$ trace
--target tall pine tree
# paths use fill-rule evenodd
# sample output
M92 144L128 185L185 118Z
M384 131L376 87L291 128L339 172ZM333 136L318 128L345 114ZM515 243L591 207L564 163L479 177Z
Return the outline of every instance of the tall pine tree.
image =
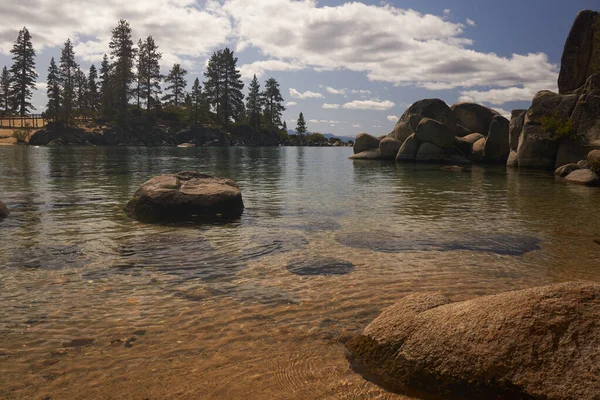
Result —
M160 100L161 88L160 83L163 77L160 72L160 62L162 55L158 50L158 46L156 45L152 36L148 36L146 40L139 42L138 67L138 75L139 91L138 96L146 101L146 108L148 111L153 107L160 104Z
M164 97L164 99L168 104L176 107L181 105L184 101L185 95L184 91L187 84L185 77L187 71L179 64L175 64L165 79L165 82L169 85L165 88L168 92Z
M302 112L299 115L297 122L296 131L297 133L302 135L306 133L307 132L307 128L305 119Z
M61 55L59 67L60 87L62 111L60 118L62 120L68 125L72 122L74 111L76 107L76 77L78 69L78 66L75 60L74 49L69 38L65 43L61 51Z
M204 81L204 87L207 100L216 114L216 119L221 122L221 116L220 101L222 94L221 69L220 64L222 56L223 50L218 51L213 53L208 62L207 68L204 74L206 81Z
M96 67L92 64L90 67L88 74L88 102L89 110L93 116L95 114L99 111L100 106L100 102L97 82L98 76Z
M112 36L109 45L113 62L111 66L115 93L114 98L116 102L117 113L116 117L117 121L121 126L126 126L129 122L128 101L132 92L130 87L135 79L135 75L133 71L133 67L136 51L133 46L132 35L132 31L130 25L127 21L122 19L112 31Z
M243 114L244 106L243 102L244 98L242 91L244 87L244 83L241 79L241 75L237 67L237 57L234 57L234 53L229 48L225 48L222 53L220 62L222 86L222 95L220 100L221 118L221 122L227 127L233 117Z
M88 91L87 78L84 72L78 67L76 71L75 77L76 97L76 106L78 115L81 116L89 114L88 105L88 97L89 99Z
M6 66L4 66L0 75L0 112L6 114L10 113L12 105L11 78L10 72Z
M36 89L35 83L38 76L35 70L35 52L33 48L31 35L25 26L19 32L18 37L11 51L13 62L10 72L11 72L12 82L11 86L12 110L22 116L26 115L30 110L35 109L31 103L32 90Z
M262 97L260 91L260 85L258 82L256 75L255 74L249 86L249 90L247 98L246 109L248 117L248 121L250 126L255 129L259 129L261 125Z
M192 126L196 127L206 120L208 112L208 108L205 96L202 92L202 90L199 79L196 78L189 94L189 116L190 122Z
M264 109L265 121L268 127L273 131L280 128L281 123L281 116L285 108L282 104L283 100L279 87L279 83L273 78L271 78L266 81L265 90L262 95L264 103Z
M55 121L60 118L61 105L60 80L60 72L56 64L54 57L52 56L48 70L47 83L47 95L48 99L46 111L46 115L48 119Z
M110 119L114 116L114 92L113 87L111 83L112 81L111 66L107 55L105 53L100 68L100 110L103 116Z

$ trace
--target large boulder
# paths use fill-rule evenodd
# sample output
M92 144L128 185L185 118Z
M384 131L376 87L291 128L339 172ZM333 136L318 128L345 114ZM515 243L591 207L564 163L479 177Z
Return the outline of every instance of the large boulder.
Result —
M502 116L498 115L492 119L484 148L484 158L486 162L495 163L500 163L505 164L510 153L509 132L509 121Z
M417 126L423 117L423 116L416 114L406 114L405 112L401 119L397 123L393 131L389 136L403 143L409 136L415 132Z
M385 158L382 155L380 149L376 148L378 149L372 149L363 151L359 153L353 154L353 155L349 157L349 159L356 160L381 160Z
M588 186L600 186L600 177L596 173L589 169L577 169L570 173L565 177L565 180L570 183Z
M407 296L386 310L367 326L361 334L346 343L347 355L352 367L369 379L393 391L425 399L500 399L595 400L600 392L600 283L568 282L483 297L455 303L437 293L420 293Z
M63 145L84 145L87 143L94 142L95 140L92 134L78 127L65 127L55 123L49 123L48 125L34 133L30 138L28 143L31 145L40 146L45 146L51 144L52 142Z
M484 153L486 141L486 138L481 138L474 143L472 147L472 152L470 156L469 157L470 160L474 162L479 162L483 161L484 157Z
M403 143L395 139L390 137L386 137L380 141L379 146L380 151L383 158L388 159L395 159L397 155L399 150Z
M599 172L600 170L600 150L591 150L586 157L586 161L589 168L595 172Z
M555 170L554 174L561 177L565 177L574 171L580 169L580 167L575 163L570 163L560 167Z
M516 151L518 147L519 136L523 127L525 116L528 110L520 109L512 110L511 114L511 118L509 126L509 132L510 148L512 151Z
M445 160L447 156L445 150L433 143L429 142L422 142L416 154L415 159L416 161L427 162L440 162Z
M473 144L479 140L486 137L479 133L472 133L462 137L457 136L455 139L455 145L458 150L464 155L468 157L472 152Z
M487 134L493 117L500 114L494 110L476 103L463 102L461 103L457 103L451 106L452 112L456 119L458 124L463 126L473 133L478 133Z
M561 67L558 79L559 94L569 94L584 85L588 77L594 73L600 72L600 13L589 10L584 10L579 12L574 21L564 46L561 62Z
M136 191L126 207L126 211L132 216L142 221L151 222L186 220L199 220L221 218L233 218L238 217L242 214L244 207L240 190L238 186L234 181L191 171L186 171L173 175L165 175L157 176L147 181Z
M10 213L8 209L4 203L0 201L0 220L6 218Z
M413 161L416 159L416 155L419 148L419 141L416 139L414 133L405 140L398 152L396 157L396 161Z
M363 132L358 134L355 139L353 148L354 154L360 153L366 150L378 149L380 140L369 134Z
M446 125L433 119L423 118L416 128L415 137L419 142L427 142L435 144L435 145L444 149L453 148L455 139L454 132Z
M518 159L516 151L511 150L507 159L507 167L511 167L516 168L518 167Z

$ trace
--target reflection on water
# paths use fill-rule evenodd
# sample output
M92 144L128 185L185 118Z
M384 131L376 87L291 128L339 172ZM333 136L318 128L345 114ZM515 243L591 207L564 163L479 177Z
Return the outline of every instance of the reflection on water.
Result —
M547 173L475 167L470 174L446 174L436 166L347 160L349 148L46 148L0 147L0 199L11 208L12 215L0 225L0 398L291 398L396 398L351 372L344 358L342 342L365 326L381 309L410 292L435 290L457 300L480 295L574 279L600 280L600 247L593 241L600 239L599 189L565 185ZM156 174L195 170L235 179L240 184L247 209L240 220L223 225L146 225L127 218L122 208L139 185ZM87 337L96 339L91 346L64 348L63 343Z

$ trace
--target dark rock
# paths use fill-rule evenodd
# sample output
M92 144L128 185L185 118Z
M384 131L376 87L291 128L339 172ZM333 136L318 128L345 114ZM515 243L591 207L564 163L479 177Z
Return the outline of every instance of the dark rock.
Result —
M398 152L396 159L398 161L413 161L416 159L416 155L419 147L419 143L414 134L412 134L405 140Z
M582 89L582 94L586 94L598 96L600 95L600 73L592 73L587 79Z
M143 184L135 193L127 205L126 209L130 215L140 220L150 222L177 220L186 220L224 218L233 218L238 217L242 214L244 207L240 190L236 183L232 180L215 177L197 172L186 171L173 175L163 175L152 178Z
M81 347L90 345L95 343L95 338L89 337L84 337L82 338L76 338L71 340L67 342L63 342L63 347L67 348L68 347Z
M596 148L600 148L600 96L592 95L585 95L578 98L570 117L574 130L572 139L578 144L582 146L592 146ZM592 150L588 147L587 151Z
M304 257L287 263L286 268L288 271L297 275L309 276L314 275L344 275L354 271L354 265L347 261L330 258L318 258Z
M357 153L349 157L349 159L356 160L380 160L385 158L383 157L382 156L381 152L378 148L376 149L366 150L359 153Z
M571 164L567 164L560 167L555 170L554 174L561 177L565 177L574 171L580 169L580 167L575 163L569 163Z
M509 133L509 121L502 116L498 115L492 119L484 148L484 161L491 163L499 163L506 164L506 162L510 152Z
M210 143L214 146L230 146L230 141L225 132L218 128L204 127L193 127L177 132L174 137L174 141L176 145L187 144L192 144L199 146L207 145Z
M145 336L147 334L147 330L143 329L139 330L135 330L137 331L133 332L133 335L138 336Z
M455 139L454 132L449 127L435 120L427 118L423 118L416 128L415 137L419 142L429 142L443 149L453 148Z
M367 150L379 149L380 140L366 133L359 133L356 137L354 143L353 149L355 154L361 153Z
M442 166L441 169L442 171L449 172L469 172L471 171L469 168L461 166L455 165L450 165L446 166Z
M389 136L398 140L402 143L411 135L415 132L417 126L423 117L422 115L414 114L407 114L403 115L404 120L401 118L397 123L393 131Z
M594 172L588 169L579 169L575 170L566 176L565 179L567 182L577 184L588 186L600 186L600 177Z
M525 116L528 110L520 109L512 110L511 114L511 118L509 126L510 148L512 151L516 151L518 147L518 142L520 134L524 124Z
M596 172L600 171L600 150L593 150L588 153L588 154L586 158L587 165L589 169L595 172Z
M429 162L439 162L445 160L446 156L446 153L444 149L432 143L428 142L422 142L419 148L415 157L416 161Z
M485 138L485 136L479 133L473 133L462 137L455 137L455 145L457 148L463 155L468 156L472 153L473 148L473 144L479 140Z
M456 103L450 107L456 119L458 124L468 129L470 132L477 133L487 134L493 117L500 114L498 112L482 105L474 103L465 102L461 103Z
M414 103L404 112L399 121L411 121L412 126L416 127L420 120L420 118L427 118L432 119L450 126L456 125L456 119L453 114L452 111L445 102L439 99L434 98L432 99L426 99L420 100ZM416 115L420 117L411 117L412 115Z
M561 62L561 67L558 79L559 94L569 94L584 85L588 77L594 73L600 72L600 22L600 13L589 10L583 10L578 13L574 21L564 46Z
M581 169L589 169L588 164L586 160L581 160L577 162L577 166Z
M399 150L403 143L395 139L390 137L386 137L380 141L379 146L380 151L383 158L392 160L396 158Z
M8 217L10 213L8 209L4 203L0 201L0 219L2 219Z
M367 326L362 333L346 343L347 356L353 368L367 378L392 391L428 399L509 399L588 400L596 399L600 390L600 314L600 284L584 282L568 282L477 298L455 303L437 293L420 293L407 296L386 310Z

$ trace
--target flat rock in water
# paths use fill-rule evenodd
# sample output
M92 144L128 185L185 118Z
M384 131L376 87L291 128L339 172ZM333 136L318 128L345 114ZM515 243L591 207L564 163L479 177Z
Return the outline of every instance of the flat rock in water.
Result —
M152 178L143 184L135 193L127 205L126 209L128 213L137 219L147 222L154 222L188 220L199 220L240 217L244 209L241 192L234 181L191 171L170 175L163 175Z
M455 165L448 165L450 166L445 166L441 167L441 170L447 172L469 172L471 171L469 168Z
M568 175L572 172L581 168L575 163L570 163L560 167L555 170L554 174L561 177L564 177Z
M367 378L393 391L427 399L512 399L587 400L597 399L600 390L600 283L568 282L546 286L482 297L455 303L438 293L419 293L407 296L386 310L365 328L363 333L346 342L347 356L353 368Z
M377 138L369 134L363 132L358 134L355 139L353 147L354 154L362 153L367 150L379 148L380 139Z
M309 257L310 258L305 258L293 260L286 265L286 269L290 272L297 275L309 276L318 275L316 276L339 275L343 275L348 274L354 270L354 265L347 261L331 258Z
M357 153L349 157L349 159L358 160L379 160L384 158L381 153L381 152L378 148L376 149L372 149L363 151L359 153Z
M565 178L566 182L577 184L589 186L596 186L600 185L600 178L597 174L592 171L588 169L578 169L568 174Z
M68 347L81 347L94 344L95 340L95 338L89 337L85 337L81 338L76 338L69 341L63 343L63 347L67 348Z

